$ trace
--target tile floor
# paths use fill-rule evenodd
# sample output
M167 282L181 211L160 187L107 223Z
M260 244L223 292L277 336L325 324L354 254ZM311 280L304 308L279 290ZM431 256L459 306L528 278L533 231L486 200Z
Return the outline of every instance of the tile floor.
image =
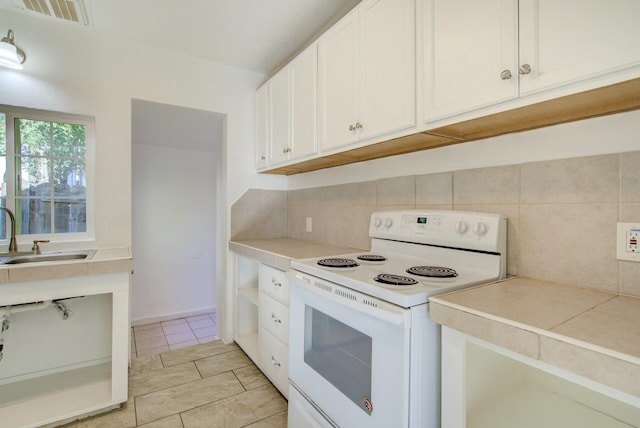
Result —
M129 401L118 410L67 424L64 428L131 428L135 427L158 428L287 428L287 402L283 397L236 344L225 345L220 339L201 344L149 355L141 355L132 361L129 377ZM171 346L167 337L167 346Z
M217 340L216 313L211 313L202 315L143 325L132 327L131 342L132 359L142 356L151 355Z

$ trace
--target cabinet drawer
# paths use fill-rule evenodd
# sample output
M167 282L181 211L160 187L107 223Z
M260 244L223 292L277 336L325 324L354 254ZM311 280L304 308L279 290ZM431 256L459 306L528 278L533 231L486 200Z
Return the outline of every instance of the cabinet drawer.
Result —
M263 264L260 267L260 285L263 291L275 298L287 304L289 301L289 285L286 273L282 271Z
M288 395L288 348L267 331L264 327L260 332L260 361L261 369L279 390L287 397Z
M260 324L276 337L284 343L288 345L289 321L289 309L288 307L265 293L261 293L260 311Z

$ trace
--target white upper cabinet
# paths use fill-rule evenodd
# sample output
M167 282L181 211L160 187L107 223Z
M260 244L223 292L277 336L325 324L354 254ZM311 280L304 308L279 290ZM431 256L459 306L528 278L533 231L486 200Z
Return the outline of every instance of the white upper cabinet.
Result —
M319 124L320 150L325 151L413 126L415 122L415 0L365 0L323 35L318 41L319 81Z
M256 141L255 164L256 169L261 169L267 167L267 154L269 135L268 99L268 85L266 84L257 90L255 98L256 130Z
M356 126L358 115L358 32L358 16L357 9L352 11L323 35L318 44L319 71L318 75L319 103L319 125L320 147L321 151L351 143L357 140Z
M472 0L424 0L423 34L424 40L424 117L427 122L475 110L544 91L552 98L586 90L635 77L618 75L617 81L611 74L640 64L640 26L637 22L640 12L640 2L636 0L486 0L480 2ZM611 81L593 79L609 74ZM510 103L505 103L503 109L509 108Z
M291 102L291 122L292 136L290 157L300 158L317 152L318 119L317 110L317 45L313 44L294 59L290 66Z
M517 62L517 2L513 0L425 0L425 19L423 24L425 55L425 73L424 114L427 119L437 119L517 97L518 93L518 77L513 75Z
M363 2L360 8L361 57L359 118L363 126L360 132L360 139L369 138L415 125L415 12L415 0L375 0Z
M267 82L268 92L267 114L269 118L268 147L268 166L275 165L316 153L317 149L317 46L314 44L305 50L290 63L276 74Z
M290 132L290 88L289 69L286 68L281 70L273 77L268 81L269 89L270 133L269 165L280 163L288 160L288 152L291 146L290 141L291 137Z
M520 44L520 66L529 65L531 70L528 74L522 76L520 83L520 91L522 95L548 88L573 83L640 64L640 0L519 0L520 14L519 38Z

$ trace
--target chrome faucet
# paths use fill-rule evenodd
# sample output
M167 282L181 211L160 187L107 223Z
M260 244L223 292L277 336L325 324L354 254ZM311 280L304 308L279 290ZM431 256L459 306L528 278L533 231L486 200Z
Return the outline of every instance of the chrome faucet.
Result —
M0 206L0 210L5 211L9 216L11 224L9 248L9 252L18 252L17 244L15 236L16 236L16 230L15 217L12 211L8 208Z

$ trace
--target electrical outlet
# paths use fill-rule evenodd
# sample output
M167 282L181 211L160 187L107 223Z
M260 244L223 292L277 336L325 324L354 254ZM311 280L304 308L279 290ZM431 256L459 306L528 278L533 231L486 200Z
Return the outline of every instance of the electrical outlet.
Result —
M638 241L640 238L640 223L617 223L617 259L622 260L640 262L640 244Z
M310 217L306 217L306 226L305 228L306 232L312 232L312 218Z
M638 237L640 233L640 229L632 229L626 232L625 246L626 244L626 252L631 252L636 253L640 252L638 245Z

